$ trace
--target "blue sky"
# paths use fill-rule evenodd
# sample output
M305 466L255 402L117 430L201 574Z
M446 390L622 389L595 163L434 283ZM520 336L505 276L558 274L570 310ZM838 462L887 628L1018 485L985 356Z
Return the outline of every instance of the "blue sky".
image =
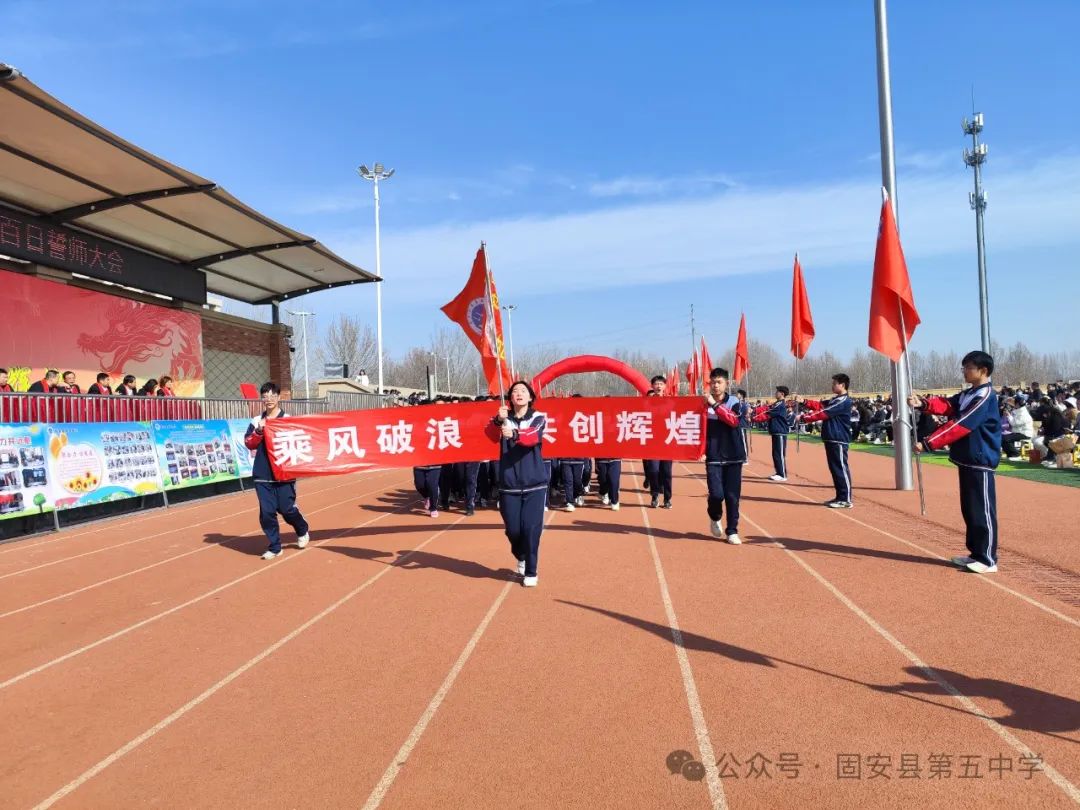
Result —
M715 355L734 341L740 311L746 311L751 335L784 350L789 338L791 255L800 251L818 331L813 349L846 354L865 343L872 260L880 198L873 6L871 0L652 3L570 0L436 3L131 1L8 2L0 6L0 57L76 109L151 151L223 185L241 199L373 270L372 188L355 176L356 165L381 161L398 173L382 187L384 325L387 350L400 353L448 323L438 309L462 287L479 240L485 239L503 302L515 303L515 346L555 341L601 353L626 346L683 358L690 349L688 310L692 302ZM1080 115L1072 102L1080 76L1073 35L1080 26L1080 3L988 1L977 4L893 0L889 13L901 234L923 323L913 347L973 349L979 341L974 220L966 198L973 179L961 160L960 120L975 104L986 116L987 249L993 338L1046 351L1075 347L1077 250L1080 239ZM368 285L312 295L299 304L325 322L341 311L374 320L374 289Z

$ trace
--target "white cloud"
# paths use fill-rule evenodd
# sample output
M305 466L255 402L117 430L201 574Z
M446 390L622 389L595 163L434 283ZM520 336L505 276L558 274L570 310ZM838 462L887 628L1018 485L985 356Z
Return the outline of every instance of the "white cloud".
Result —
M406 284L415 300L448 300L457 291L481 240L487 241L492 268L500 286L519 295L550 290L581 291L781 270L789 267L793 253L798 249L805 267L818 270L860 263L872 264L881 194L875 176L816 186L760 189L736 188L696 199L621 206L586 212L457 223L383 233L383 274L392 282ZM1063 155L998 173L988 179L992 200L987 215L987 235L994 251L1068 244L1080 241L1075 215L1080 206L1080 156ZM900 174L899 215L905 254L912 260L963 254L973 251L973 221L967 201L970 173L960 169L951 172ZM369 229L355 229L336 235L320 234L327 246L367 267L373 254L373 236Z
M691 175L670 177L626 176L610 180L593 182L588 187L589 194L595 197L614 197L629 196L634 197L679 195L683 196L715 191L720 188L731 188L737 185L732 179L725 175Z

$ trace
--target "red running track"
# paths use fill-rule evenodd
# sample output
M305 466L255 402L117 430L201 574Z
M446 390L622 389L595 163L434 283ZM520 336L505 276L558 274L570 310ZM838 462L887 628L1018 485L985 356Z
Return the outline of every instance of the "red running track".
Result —
M943 560L963 550L953 470L927 467L929 517L920 518L915 494L891 492L891 459L853 453L856 509L827 511L823 453L810 444L792 453L788 483L768 483L767 446L758 440L755 461L745 469L741 547L708 538L701 465L677 465L674 510L651 510L640 492L640 464L626 463L621 512L605 509L594 499L574 513L548 512L537 590L518 586L497 512L484 508L468 519L455 510L434 520L417 510L407 471L381 471L302 483L301 504L314 526L311 545L266 564L251 493L124 519L0 549L0 807L843 807L1069 807L1080 803L1080 592L1080 562L1065 514L1079 514L1076 491L1001 479L1001 572L990 579L962 573Z

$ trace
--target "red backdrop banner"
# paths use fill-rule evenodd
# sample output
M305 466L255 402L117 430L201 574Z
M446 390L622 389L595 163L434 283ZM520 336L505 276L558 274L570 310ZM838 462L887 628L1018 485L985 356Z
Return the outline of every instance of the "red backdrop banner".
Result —
M488 428L499 407L495 401L378 409L294 417L268 421L265 438L272 465L280 478L340 474L371 466L406 467L497 459L500 445ZM574 457L686 460L697 460L704 450L705 418L704 402L697 397L551 398L537 403L537 409L548 417L542 450L545 458Z
M166 374L174 378L173 389L178 396L204 396L204 382L201 317L196 313L153 305L20 274L0 271L0 286L3 290L4 316L0 320L0 366L9 369L13 389L23 392L49 368L74 371L81 390L85 393L101 371L111 374L114 389L126 373L135 375L140 385L150 377L157 379Z

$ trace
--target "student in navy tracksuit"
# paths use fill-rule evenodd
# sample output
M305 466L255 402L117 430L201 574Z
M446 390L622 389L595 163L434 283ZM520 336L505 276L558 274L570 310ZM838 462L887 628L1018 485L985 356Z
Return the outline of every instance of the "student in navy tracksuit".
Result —
M253 478L260 507L259 522L269 541L268 550L261 556L265 560L270 560L282 554L278 514L296 531L298 548L304 549L309 541L309 525L296 505L296 483L294 479L280 480L276 478L270 463L264 439L264 427L267 420L288 416L280 406L280 390L275 382L266 382L260 390L265 408L261 415L252 420L245 434L245 444L248 449L256 451L253 461Z
M998 555L998 534L995 477L994 471L1000 461L1001 449L1001 424L998 400L990 379L994 368L994 361L990 355L981 351L972 351L962 359L964 380L972 386L952 397L909 397L909 404L930 414L951 417L948 421L915 447L917 453L926 449L937 450L948 444L950 460L958 467L961 508L966 527L966 540L969 556L952 558L953 563L974 573L993 573L997 571Z
M710 371L709 387L705 400L707 407L706 432L706 467L708 491L707 508L712 535L734 545L742 543L738 534L739 506L741 491L742 467L747 458L746 440L737 411L739 404L738 397L728 392L728 371L723 368L715 368ZM726 532L720 527L725 504L728 510Z
M621 476L621 459L609 459L597 458L596 463L596 469L598 484L598 493L604 505L609 505L612 510L616 511L620 510L619 495Z
M525 587L535 587L538 582L537 568L539 547L543 526L548 480L541 448L546 422L545 416L533 409L535 395L530 385L522 380L510 386L508 396L510 407L503 405L487 431L489 436L500 440L499 479L500 509L508 539Z
M847 374L839 373L832 376L833 398L822 402L807 399L801 404L808 410L803 412L800 417L803 422L823 421L822 434L829 469L834 483L835 498L823 504L831 508L851 508L853 504L851 475L848 460L848 451L851 438L851 399L848 393L850 380Z
M643 464L646 481L649 487L651 496L650 508L657 508L662 493L664 499L662 508L671 509L673 472L673 462L669 460L644 460ZM661 375L656 375L651 380L651 389L647 395L652 396L666 396L667 379Z
M762 410L755 416L754 421L761 422L767 422L767 427L772 443L772 456L775 473L769 477L771 481L787 481L786 452L788 435L791 429L791 416L786 399L790 392L789 388L785 386L777 386L774 403L766 409L763 405Z
M426 510L433 519L439 516L438 510L440 501L440 481L442 469L442 465L426 465L413 468L414 478L414 485L417 491L425 500L424 512Z

